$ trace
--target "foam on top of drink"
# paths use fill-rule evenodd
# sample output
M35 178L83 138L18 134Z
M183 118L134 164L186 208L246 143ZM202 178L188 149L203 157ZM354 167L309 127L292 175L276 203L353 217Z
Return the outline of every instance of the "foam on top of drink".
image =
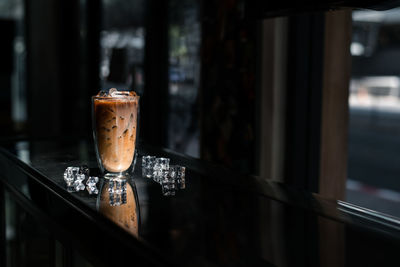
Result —
M112 88L108 90L102 90L95 96L98 97L113 98L133 97L137 97L137 94L133 91L119 91L115 88Z

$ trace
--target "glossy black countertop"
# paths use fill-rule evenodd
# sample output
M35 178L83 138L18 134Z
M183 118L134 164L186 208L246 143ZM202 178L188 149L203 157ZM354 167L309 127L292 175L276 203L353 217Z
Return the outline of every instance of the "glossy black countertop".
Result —
M22 206L35 216L61 241L76 246L94 266L106 266L124 263L128 261L145 266L348 266L398 266L399 262L397 255L400 250L400 221L396 218L338 201L325 199L317 195L299 191L279 183L270 182L258 177L244 176L219 167L166 150L139 145L139 155L134 174L130 180L137 205L138 234L133 234L128 228L103 215L96 206L97 197L84 191L72 193L67 192L63 177L65 167L87 164L93 174L99 173L91 140L47 140L37 141L21 140L3 143L0 149L0 179L2 186L14 196ZM186 188L177 191L175 196L163 196L160 185L152 180L141 176L141 155L149 155L169 157L172 163L186 166Z

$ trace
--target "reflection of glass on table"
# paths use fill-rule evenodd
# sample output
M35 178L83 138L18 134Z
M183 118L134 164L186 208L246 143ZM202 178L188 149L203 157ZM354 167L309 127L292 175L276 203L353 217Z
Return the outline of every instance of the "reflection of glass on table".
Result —
M102 214L133 235L138 237L138 227L139 221L137 196L135 190L135 185L130 184L131 180L128 176L125 179L113 178L104 179L104 183L99 194L97 202L97 208Z

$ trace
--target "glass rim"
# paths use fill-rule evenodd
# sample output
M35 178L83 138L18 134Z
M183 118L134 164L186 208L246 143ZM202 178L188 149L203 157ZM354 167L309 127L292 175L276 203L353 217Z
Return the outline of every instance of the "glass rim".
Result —
M103 100L139 100L140 98L140 96L139 95L133 96L118 96L114 97L108 96L100 96L94 95L96 96L92 96L93 101L94 100L96 99Z

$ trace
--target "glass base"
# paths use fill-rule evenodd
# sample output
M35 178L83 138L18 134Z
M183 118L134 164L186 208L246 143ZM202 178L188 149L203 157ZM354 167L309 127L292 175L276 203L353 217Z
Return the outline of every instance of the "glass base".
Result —
M111 180L125 180L130 178L131 176L130 174L126 173L107 173L102 176L106 179Z

